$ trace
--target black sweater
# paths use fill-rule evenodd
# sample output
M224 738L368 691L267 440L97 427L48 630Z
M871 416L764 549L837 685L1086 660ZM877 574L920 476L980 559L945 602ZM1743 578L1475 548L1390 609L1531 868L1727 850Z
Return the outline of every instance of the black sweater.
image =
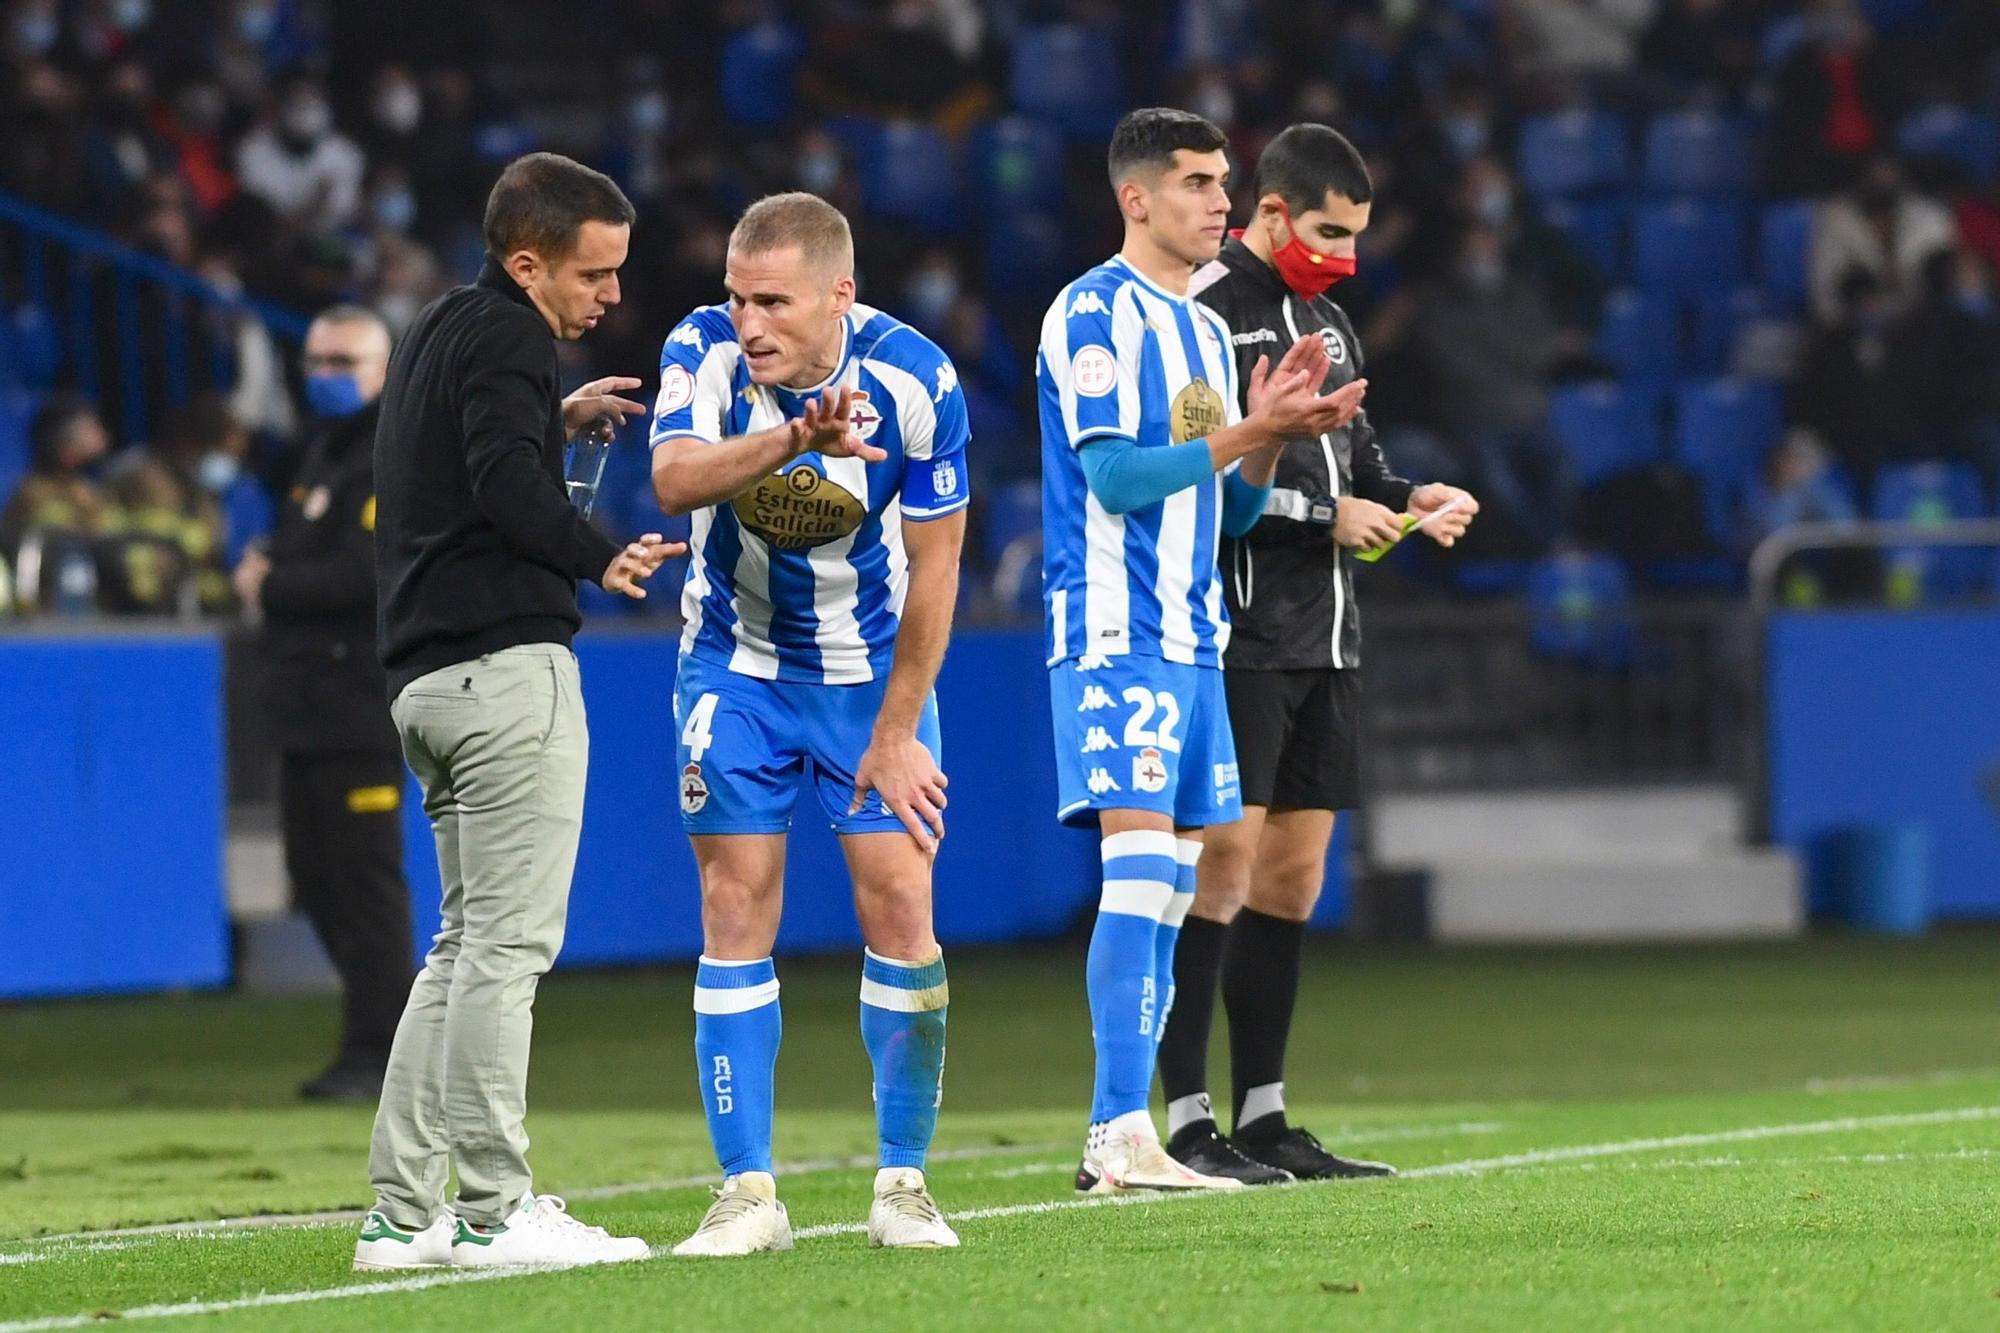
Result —
M565 437L554 336L522 290L490 259L475 284L453 289L422 310L392 356L375 443L377 594L380 651L391 699L419 675L503 648L532 643L569 644L580 623L575 580L598 580L621 549L571 509L563 485Z

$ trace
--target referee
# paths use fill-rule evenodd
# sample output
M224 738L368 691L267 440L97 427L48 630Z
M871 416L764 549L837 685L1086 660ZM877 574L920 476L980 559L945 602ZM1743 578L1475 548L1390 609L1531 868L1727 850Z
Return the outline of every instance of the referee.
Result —
M488 256L476 283L450 291L420 313L391 360L375 445L377 570L381 655L404 756L422 784L443 880L442 926L415 982L395 1037L373 1135L370 1169L377 1202L364 1221L354 1260L358 1268L597 1263L645 1256L644 1241L610 1237L569 1217L560 1200L532 1192L523 1125L534 993L560 948L582 814L588 741L572 637L580 624L575 582L583 578L636 599L661 560L681 550L652 533L621 549L569 506L562 481L565 438L602 413L644 413L644 406L611 395L639 380L603 379L561 398L556 342L582 337L618 302L634 209L610 179L565 157L537 152L509 164L492 190L483 219ZM448 1209L443 1192L452 1167L458 1175L457 1201Z
M1212 830L1176 955L1173 1011L1158 1062L1169 1105L1170 1154L1194 1171L1257 1182L1389 1174L1391 1167L1335 1156L1286 1118L1283 1077L1305 926L1320 892L1337 812L1358 805L1359 629L1348 552L1394 543L1405 512L1421 516L1458 502L1423 530L1447 547L1463 533L1478 505L1464 492L1443 485L1415 486L1391 473L1364 411L1348 427L1285 445L1264 515L1243 538L1224 540L1221 563L1234 632L1225 656L1225 683L1238 756L1244 818ZM1255 362L1316 331L1327 348L1329 393L1361 376L1361 354L1350 322L1325 291L1354 270L1356 238L1368 225L1372 187L1363 159L1347 139L1326 126L1301 123L1276 136L1258 161L1252 224L1226 241L1218 259L1197 273L1189 292L1223 316L1243 383ZM1232 1066L1233 1135L1220 1136L1210 1106L1205 1064L1218 979L1227 1012Z

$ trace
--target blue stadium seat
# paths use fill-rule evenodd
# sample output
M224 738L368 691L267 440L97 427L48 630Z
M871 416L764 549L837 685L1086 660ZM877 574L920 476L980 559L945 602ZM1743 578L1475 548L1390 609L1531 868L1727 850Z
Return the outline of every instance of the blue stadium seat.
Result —
M1039 481L1015 481L1003 484L987 492L982 502L981 523L981 552L986 567L996 569L1003 551L1018 538L1040 532L1042 524L1041 489Z
M1783 431L1783 396L1778 384L1728 376L1684 382L1674 393L1670 456L1702 481L1704 507L1711 533L1720 540L1728 535L1733 505Z
M957 167L952 147L941 132L932 126L896 120L882 127L875 148L865 162L862 179L864 199L873 213L907 222L933 233L948 232L961 222Z
M1667 112L1653 119L1645 134L1641 175L1645 188L1657 195L1736 195L1747 189L1752 179L1751 137L1740 120L1708 110Z
M1906 116L1897 130L1897 147L1908 157L1947 160L1961 168L1972 180L1983 182L1991 179L2000 167L2000 122L1991 112L1977 112L1950 105L1935 105Z
M1604 317L1596 336L1594 350L1597 356L1617 370L1620 379L1629 386L1659 388L1679 377L1679 338L1673 311L1658 299L1636 290L1622 289L1611 293L1605 301Z
M54 322L46 311L36 305L24 304L9 312L0 308L0 364L0 382L8 382L25 387L45 390L52 387L62 359L61 341Z
M4 507L22 476L27 472L31 459L30 425L40 397L29 391L0 388L0 509Z
M1053 295L1082 270L1072 262L1071 235L1058 218L1038 211L1009 211L988 220L985 251L985 269L988 291L996 304L1016 311L1040 311L1053 299Z
M1622 199L1606 198L1585 200L1551 200L1540 207L1542 220L1563 233L1598 265L1611 281L1624 281L1630 274L1627 239L1630 209Z
M1782 303L1782 309L1795 312L1804 309L1809 288L1809 256L1816 206L1810 199L1771 204L1764 209L1759 220L1759 274L1763 290Z
M1577 552L1548 557L1536 562L1528 575L1527 592L1530 615L1530 645L1536 656L1596 670L1619 671L1630 663L1636 633L1631 620L1631 582L1622 564L1611 555Z
M1942 11L1945 7L1932 0L1861 0L1861 7L1874 31L1884 37L1901 36L1937 27L1943 17Z
M765 128L781 124L791 116L795 103L795 75L806 44L798 32L778 22L766 22L739 30L724 40L719 57L719 91L724 113L731 122L744 127Z
M1743 284L1743 214L1737 206L1720 202L1678 200L1642 205L1635 220L1633 241L1636 276L1640 288L1675 303L1685 303L1706 292L1731 290Z
M1738 344L1745 332L1760 322L1781 318L1790 313L1758 286L1746 286L1734 290L1705 293L1694 304L1695 319L1684 362L1686 373L1697 376L1720 376L1735 373Z
M984 206L1003 208L1029 207L1060 211L1066 201L1065 149L1061 133L1055 126L1024 116L1007 116L984 122L972 135L969 148L970 173L973 191Z
M1009 102L1014 109L1058 124L1071 138L1105 140L1125 108L1126 100L1116 38L1112 30L1069 22L1023 27L1015 37L1009 82Z
M1529 117L1520 126L1516 157L1523 188L1538 198L1566 197L1619 187L1626 183L1630 169L1626 126L1621 118L1607 111L1583 109Z
M1606 381L1560 386L1551 394L1550 425L1574 465L1579 481L1586 486L1595 485L1620 472L1658 460L1661 448L1659 424L1652 407L1654 398L1615 382Z
M1961 462L1922 462L1884 467L1877 476L1872 514L1874 518L1929 526L1983 515L1982 485L1975 468ZM1913 602L1970 595L1978 588L1989 559L1984 551L1977 547L1907 547L1884 550L1891 602Z

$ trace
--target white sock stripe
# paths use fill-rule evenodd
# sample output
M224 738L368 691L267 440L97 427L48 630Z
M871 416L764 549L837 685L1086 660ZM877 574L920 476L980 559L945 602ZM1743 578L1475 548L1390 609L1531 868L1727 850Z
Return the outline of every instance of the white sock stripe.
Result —
M1129 830L1104 836L1101 845L1101 859L1107 862L1115 858L1135 856L1155 856L1171 858L1176 855L1174 836L1169 832L1157 830Z
M1173 885L1160 881L1137 879L1110 879L1103 882L1099 907L1100 912L1137 916L1158 922L1175 894Z
M942 960L942 952L927 962L915 962L888 957L877 953L864 946L864 957L894 967L912 970L927 968Z
M1160 918L1160 924L1177 929L1181 927L1192 906L1196 896L1194 892L1177 892L1173 893Z
M720 968L740 968L771 964L774 959L770 956L753 960L721 960L703 954L698 957L698 965Z
M1238 1118L1239 1124L1246 1124L1272 1113L1281 1113L1285 1110L1284 1083L1281 1081L1252 1087L1246 1091L1242 1110Z
M895 1012L912 1013L936 1011L947 1007L949 996L948 982L932 987L917 989L905 989L886 985L865 976L861 981L860 998L863 1004Z
M726 1015L746 1012L777 1002L781 984L774 979L754 986L733 988L695 987L693 1005L695 1012L712 1015Z
M1201 840L1189 839L1177 839L1175 850L1178 863L1183 866L1193 866L1197 864L1203 852L1205 844Z

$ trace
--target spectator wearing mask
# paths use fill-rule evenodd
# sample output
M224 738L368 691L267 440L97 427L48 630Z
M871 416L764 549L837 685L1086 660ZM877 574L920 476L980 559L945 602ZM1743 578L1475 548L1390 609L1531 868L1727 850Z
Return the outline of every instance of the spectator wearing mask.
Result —
M1888 65L1877 57L1869 24L1853 0L1816 0L1807 7L1805 36L1778 71L1767 137L1765 183L1775 194L1789 196L1821 194L1845 184L1870 154L1882 150L1898 99Z
M1863 176L1849 193L1821 205L1814 220L1809 259L1810 288L1814 315L1823 320L1836 319L1840 312L1839 283L1853 269L1864 270L1876 279L1892 315L1908 310L1922 292L1922 269L1933 254L1956 245L1956 232L1950 213L1941 205L1906 188L1900 164L1887 155L1872 158Z
M1835 319L1816 328L1807 341L1791 391L1790 418L1816 430L1857 477L1868 478L1891 455L1898 422L1892 409L1888 369L1890 304L1879 279L1866 268L1851 268L1838 283Z
M299 75L288 82L273 116L248 134L238 150L239 181L244 189L263 198L289 220L307 230L333 230L353 224L359 212L365 161L360 148L334 128L332 112L319 81Z
M376 654L373 441L390 348L389 331L371 311L340 305L322 313L308 329L303 359L313 431L268 548L253 547L235 568L234 585L244 605L261 612L266 659L265 700L280 758L279 799L287 870L297 902L308 915L342 982L343 1018L338 1047L329 1066L299 1089L307 1100L372 1103L380 1094L383 1073L413 974L411 911L402 867L401 800L404 780L400 744L386 707L387 683Z
M1738 525L1738 550L1746 555L1779 529L1802 523L1853 523L1861 517L1849 485L1840 475L1822 438L1809 428L1796 427L1768 454L1760 473L1746 491ZM1829 595L1842 598L1863 594L1879 584L1879 558L1873 551L1836 549L1798 554L1785 562L1777 588L1788 606L1813 606Z
M86 535L102 532L108 516L108 507L93 472L109 450L110 436L95 408L82 398L67 393L49 396L30 422L31 467L0 515L0 551L11 563L23 537L32 530L43 529Z
M252 528L268 521L269 503L258 483L243 474L242 461L249 448L249 435L219 394L206 393L172 410L164 420L157 446L120 455L109 491L117 506L107 526L118 538L105 562L104 597L108 609L131 613L171 614L183 608L182 585L191 584L194 604L214 613L232 606L226 560L231 509L243 510Z

